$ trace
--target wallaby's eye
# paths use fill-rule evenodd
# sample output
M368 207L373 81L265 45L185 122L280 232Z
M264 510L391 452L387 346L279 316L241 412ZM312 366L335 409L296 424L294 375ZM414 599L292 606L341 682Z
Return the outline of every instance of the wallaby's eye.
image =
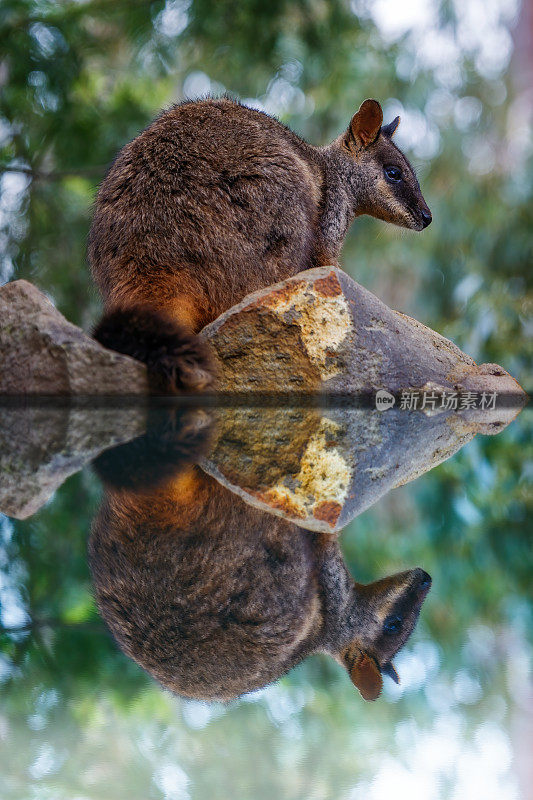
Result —
M401 617L396 615L393 615L386 618L383 627L383 632L386 634L394 634L400 631L403 621Z
M385 176L388 181L392 183L399 183L402 179L402 173L401 169L395 166L389 165L385 165L384 170Z

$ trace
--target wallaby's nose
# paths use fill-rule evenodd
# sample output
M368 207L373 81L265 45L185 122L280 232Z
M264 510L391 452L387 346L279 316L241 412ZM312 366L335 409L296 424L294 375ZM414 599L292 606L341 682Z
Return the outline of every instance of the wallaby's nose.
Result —
M424 228L428 227L432 220L432 216L430 211L428 210L430 209L421 209L421 214Z
M416 589L418 596L425 597L431 588L432 580L430 574L419 568L416 570L417 574L417 582Z

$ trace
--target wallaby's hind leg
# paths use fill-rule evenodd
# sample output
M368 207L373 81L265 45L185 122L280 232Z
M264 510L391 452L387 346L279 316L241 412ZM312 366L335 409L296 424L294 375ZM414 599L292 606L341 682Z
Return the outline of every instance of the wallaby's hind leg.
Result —
M210 387L214 379L214 373L208 345L195 335L188 332L166 314L141 307L130 307L117 309L107 312L93 332L94 337L105 347L133 357L147 364L151 393L156 394L175 394L186 391L201 391Z

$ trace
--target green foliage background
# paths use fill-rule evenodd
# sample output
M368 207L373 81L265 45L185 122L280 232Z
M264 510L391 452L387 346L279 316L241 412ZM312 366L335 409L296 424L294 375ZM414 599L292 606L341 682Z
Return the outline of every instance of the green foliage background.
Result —
M421 235L402 232L374 220L360 219L350 230L343 256L343 268L388 303L447 335L478 361L500 362L527 387L529 382L533 191L531 129L530 60L519 38L527 9L507 0L488 4L478 28L468 15L476 3L433 0L426 29L417 18L391 32L382 2L335 0L160 0L4 1L0 7L0 279L27 278L46 291L69 319L89 329L100 309L85 263L85 243L95 189L120 146L137 134L161 107L191 94L225 91L265 107L314 144L325 144L342 130L365 96L379 98L389 118L401 111L398 140L416 166L435 222ZM450 461L363 514L342 534L345 554L353 574L363 581L418 563L432 573L435 583L414 639L399 665L407 677L402 691L388 687L385 702L363 707L339 668L322 658L310 659L273 688L228 708L212 709L168 697L116 649L96 616L86 562L86 539L100 490L90 472L71 477L46 508L27 522L4 522L0 562L2 615L2 637L0 730L2 798L202 797L372 798L383 796L390 772L396 799L422 787L428 798L490 797L481 781L472 788L457 765L460 753L468 755L472 774L489 774L498 798L517 797L521 708L532 708L527 680L531 651L531 507L528 492L528 411L496 438L478 438ZM415 757L431 741L437 752L455 746L457 755L421 765ZM487 758L487 735L516 760Z

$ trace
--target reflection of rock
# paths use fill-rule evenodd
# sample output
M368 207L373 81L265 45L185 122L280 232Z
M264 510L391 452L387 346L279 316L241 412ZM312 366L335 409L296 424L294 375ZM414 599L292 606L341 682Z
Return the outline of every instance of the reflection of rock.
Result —
M324 408L314 405L270 406L197 407L177 400L168 406L124 408L81 408L30 406L5 407L0 418L0 511L21 519L37 511L61 483L100 453L98 472L106 475L106 481L131 486L155 484L183 464L197 461L218 481L251 504L313 530L332 531L339 529L394 487L411 480L452 455L477 433L496 433L518 413L516 408L503 408L482 412L478 409L430 414L394 408L382 413L370 408L341 405Z
M65 319L39 290L24 280L19 280L0 287L0 395L114 395L145 394L147 390L146 371L144 366L135 360L104 348Z
M451 455L477 432L495 433L517 414L525 395L511 376L496 364L477 365L449 341L414 320L393 311L335 267L310 270L248 297L203 330L219 358L221 392L266 394L328 394L331 406L339 396L369 395L382 388L397 395L410 389L442 396L442 392L499 394L495 407L440 412L440 402L419 412L395 408L379 412L350 407L243 407L206 409L217 423L218 435L211 454L202 461L205 469L249 502L314 530L336 531L390 489L415 477ZM66 321L37 289L23 280L0 288L0 395L32 394L69 395L144 395L148 391L144 365L104 348ZM101 451L141 434L145 419L144 409L79 409L10 407L3 411L0 432L0 510L20 518L31 515L65 479ZM187 435L171 429L165 432L165 459L170 465L177 452L182 459Z
M414 479L451 456L478 433L494 433L502 429L517 413L517 408L483 412L476 410L429 415L396 407L382 413L368 408L340 407L320 409L314 407L286 408L219 408L214 413L217 420L217 440L209 456L201 462L206 471L252 505L284 517L306 528L319 531L337 531L393 488Z
M495 433L512 420L526 398L518 383L497 364L478 365L448 340L414 320L392 310L341 271L331 266L305 272L250 296L203 330L218 355L221 391L260 393L327 393L330 398L372 394L381 388L396 395L396 407L383 412L344 406L322 411L316 407L238 408L218 410L218 442L202 466L246 501L315 530L330 531L339 529L392 488L410 480L449 457L478 432ZM402 392L418 394L417 411L399 408L398 398ZM442 393L456 398L458 412L442 409ZM468 406L475 392L474 409Z
M78 471L88 462L103 450L137 436L143 432L146 421L146 412L142 407L130 408L76 408L16 406L2 408L0 419L0 512L19 519L23 519L32 515L46 502L54 491L72 474Z
M501 367L494 365L479 366L451 342L415 320L391 309L338 268L324 267L306 271L281 283L250 295L205 328L203 332L215 349L220 369L220 390L228 392L286 393L323 391L342 394L371 392L381 387L393 392L422 387L513 393L521 391L519 385Z

